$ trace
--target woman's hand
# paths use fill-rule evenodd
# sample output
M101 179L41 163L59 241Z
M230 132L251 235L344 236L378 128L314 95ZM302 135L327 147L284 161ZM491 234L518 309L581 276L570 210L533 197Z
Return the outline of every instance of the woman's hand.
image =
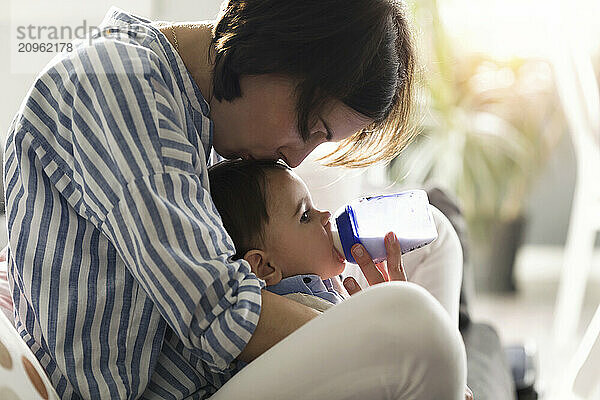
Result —
M387 256L387 271L384 263L375 264L365 248L360 244L355 244L352 248L352 253L357 263L368 281L369 285L373 285L387 281L406 281L407 279L402 265L401 256L402 255L400 245L394 233L390 231L385 238L385 244ZM344 286L350 295L360 292L361 288L353 277L348 277L343 282Z

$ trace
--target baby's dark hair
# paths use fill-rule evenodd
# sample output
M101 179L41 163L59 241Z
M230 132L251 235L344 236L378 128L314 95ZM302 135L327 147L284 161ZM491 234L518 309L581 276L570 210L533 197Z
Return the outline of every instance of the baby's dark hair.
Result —
M267 171L292 170L287 166L279 161L257 160L225 160L208 168L211 196L214 203L222 219L223 224L233 241L236 249L234 259L241 259L248 250L259 248L264 242L264 229L269 220L267 209Z

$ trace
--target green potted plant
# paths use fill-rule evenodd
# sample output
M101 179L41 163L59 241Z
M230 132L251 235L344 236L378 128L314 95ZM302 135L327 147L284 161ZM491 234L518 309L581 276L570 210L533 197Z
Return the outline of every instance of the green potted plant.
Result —
M420 134L390 166L389 170L392 180L414 185L420 185L433 182L449 190L458 197L468 223L472 244L476 283L480 289L513 290L512 269L524 222L525 201L533 182L562 134L564 124L559 110L550 67L543 61L517 58L501 61L479 54L457 54L439 19L436 0L415 3L413 11L419 26L423 29L422 42L416 47L424 51L421 57L425 70L422 88L418 101L423 114Z

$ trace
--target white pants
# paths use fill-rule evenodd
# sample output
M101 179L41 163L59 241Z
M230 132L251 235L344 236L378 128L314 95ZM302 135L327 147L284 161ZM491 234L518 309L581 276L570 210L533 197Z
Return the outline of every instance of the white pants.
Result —
M390 282L369 287L325 312L299 329L248 365L223 386L211 399L216 400L257 399L325 399L330 400L353 399L381 400L386 399L463 400L466 382L466 359L464 347L457 325L459 295L462 272L462 251L455 231L442 213L433 209L439 236L437 240L428 246L403 256L404 267L410 282ZM354 276L362 287L368 287L359 269L349 267L345 274Z

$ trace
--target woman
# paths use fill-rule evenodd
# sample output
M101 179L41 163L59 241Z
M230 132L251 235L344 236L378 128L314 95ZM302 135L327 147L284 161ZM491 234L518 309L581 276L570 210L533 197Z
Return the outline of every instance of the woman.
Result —
M387 284L366 291L326 316L263 290L266 283L254 275L245 261L230 261L235 250L210 199L206 166L218 156L269 159L280 158L294 168L322 141L342 141L332 164L357 166L394 157L409 139L408 120L414 60L405 20L396 3L379 0L341 1L231 0L214 24L164 24L111 8L98 35L53 59L37 78L12 123L6 145L5 179L10 253L8 260L17 329L41 362L61 398L206 398L216 392L216 398L271 398L320 398L330 382L342 387L340 398L460 398L465 379L464 351L458 334L436 304L422 291ZM384 281L365 253L360 264L371 284ZM341 336L318 346L313 337L335 328ZM301 370L285 378L274 373L283 362ZM366 321L367 326L348 332L348 318ZM236 359L252 363L233 380ZM312 382L310 395L301 388L308 378ZM336 371L335 375L319 376L320 369ZM314 346L296 354L298 344ZM381 325L373 339L371 324ZM340 376L340 366L351 368Z

